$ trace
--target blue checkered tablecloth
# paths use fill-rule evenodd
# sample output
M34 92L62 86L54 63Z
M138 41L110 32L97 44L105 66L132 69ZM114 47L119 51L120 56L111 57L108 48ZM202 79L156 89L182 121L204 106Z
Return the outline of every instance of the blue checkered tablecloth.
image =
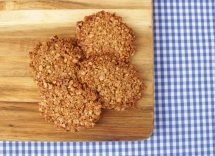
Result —
M71 155L69 154L98 156L103 154L109 156L116 155L135 156L160 155L203 156L215 155L215 0L154 0L154 24L155 86L155 127L153 135L148 139L144 141L124 142L73 142L67 143L59 142L55 143L51 142L0 142L0 155L55 155Z

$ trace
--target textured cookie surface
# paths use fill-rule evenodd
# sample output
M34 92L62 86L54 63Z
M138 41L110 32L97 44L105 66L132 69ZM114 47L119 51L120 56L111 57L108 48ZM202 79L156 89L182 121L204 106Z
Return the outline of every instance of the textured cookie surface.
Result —
M62 128L69 131L76 131L85 128L89 128L94 126L96 121L98 121L100 117L101 111L101 105L97 100L97 94L93 91L87 87L80 84L79 82L67 79L65 79L62 81L57 82L57 85L54 85L52 89L48 92L44 94L43 93L42 102L39 103L39 109L45 119L58 127Z
M32 70L34 78L37 82L40 87L40 89L43 88L51 88L52 86L56 81L56 80L69 78L76 79L76 74L77 68L76 64L82 57L82 51L77 45L75 40L71 38L59 38L56 36L52 37L49 41L37 44L35 48L30 52L30 57L31 59L30 66Z
M106 54L102 56L94 57L80 63L80 69L78 73L79 78L82 83L86 83L87 85L98 92L102 105L102 107L108 109L123 110L127 108L132 107L141 97L141 92L143 88L143 82L134 68L131 64L127 64L119 61L114 57L107 56Z
M42 100L39 104L39 109L45 119L59 127L63 128L69 131L74 131L78 130L82 128L86 128L93 127L100 116L101 110L101 104L97 100L97 94L85 86L82 85L78 82L76 73L78 69L77 63L82 57L82 51L77 45L75 40L70 38L59 38L56 36L52 38L47 42L39 43L30 54L31 61L30 66L32 70L33 76L37 83L41 92Z
M114 14L103 11L101 11L97 13L90 16L86 16L83 21L78 22L77 25L76 34L78 41L79 44L85 53L86 57L110 53L113 55L113 54L119 58L124 60L128 60L130 56L134 54L135 52L135 37L133 32L131 28L129 28L126 24L122 22L122 18Z

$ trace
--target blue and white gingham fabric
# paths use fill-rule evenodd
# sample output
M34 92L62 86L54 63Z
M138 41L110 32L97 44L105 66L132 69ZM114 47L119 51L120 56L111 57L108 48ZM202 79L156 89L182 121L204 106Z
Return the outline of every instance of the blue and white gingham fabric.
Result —
M47 155L70 155L74 154L83 156L87 155L96 156L104 155L111 156L119 155L128 156L142 156L153 155L166 156L170 155L191 156L211 156L215 155L215 0L154 0L154 24L155 86L155 126L153 135L148 139L144 141L126 142L72 142L68 143L38 142L0 142L0 155Z

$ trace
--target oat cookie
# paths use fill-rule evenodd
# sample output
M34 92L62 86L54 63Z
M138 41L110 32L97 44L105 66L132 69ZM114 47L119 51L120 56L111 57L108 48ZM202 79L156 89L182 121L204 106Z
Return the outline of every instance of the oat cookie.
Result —
M61 81L58 81L56 85L53 86L52 90L43 94L42 98L42 102L39 103L39 109L43 116L46 120L52 123L56 126L64 129L68 131L76 131L85 128L89 128L94 126L96 121L98 121L100 117L101 111L101 105L97 100L98 97L96 93L87 87L81 84L77 81L66 79L65 79Z
M83 56L82 51L77 45L76 40L71 38L58 38L57 36L53 36L49 41L37 44L35 48L29 53L30 55L31 62L30 63L30 67L31 67L34 79L35 79L40 87L40 89L43 88L47 88L52 86L48 84L54 84L56 80L69 78L76 79L76 72L77 68L76 64L82 57Z
M86 128L93 127L100 116L101 110L101 104L97 100L97 94L93 91L78 82L76 73L78 69L77 62L83 57L81 49L77 45L75 40L70 38L59 38L55 36L47 42L41 43L38 44L33 51L30 52L30 57L31 59L30 66L32 70L34 78L39 86L41 92L42 100L39 104L39 109L45 119L59 127L63 128L69 131L74 131L78 130L82 128Z
M117 57L112 57L105 55L101 56L93 57L80 63L80 69L78 73L78 77L82 83L86 83L90 87L98 92L102 105L102 107L108 109L123 110L127 108L132 107L141 97L141 92L143 88L143 81L139 76L137 72L131 64L127 64L123 62L118 61Z
M85 17L84 20L77 23L76 34L77 39L79 44L85 53L85 54L87 58L91 56L100 55L109 53L113 54L119 58L124 60L128 60L130 56L132 56L135 52L135 38L134 33L131 28L129 28L124 22L123 24L122 18L111 13L103 11L98 12L98 13L88 16Z

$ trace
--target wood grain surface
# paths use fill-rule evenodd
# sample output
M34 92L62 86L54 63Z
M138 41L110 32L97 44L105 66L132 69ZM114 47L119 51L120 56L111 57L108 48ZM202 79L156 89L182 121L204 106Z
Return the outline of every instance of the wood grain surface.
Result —
M0 32L0 136L1 140L44 141L104 141L141 140L149 137L153 130L154 89L153 76L154 75L152 19L152 10L151 1L147 0L127 0L118 6L116 6L117 0L103 1L96 0L92 1L77 0L79 1L40 1L34 2L28 1L4 2L0 2ZM76 22L85 16L101 10L102 9L112 12L114 12L123 17L124 21L134 30L137 37L137 52L133 58L132 61L145 80L146 88L143 97L137 104L137 108L121 112L112 111L108 110L104 110L102 118L94 128L85 130L75 133L65 132L44 121L38 111L38 102L40 98L38 90L31 76L29 69L29 61L28 52L37 42L45 40L56 34L60 36L74 36Z
M152 0L35 0L4 0L0 2L0 9L3 10L15 10L32 9L30 10L37 9L151 9L152 4Z

